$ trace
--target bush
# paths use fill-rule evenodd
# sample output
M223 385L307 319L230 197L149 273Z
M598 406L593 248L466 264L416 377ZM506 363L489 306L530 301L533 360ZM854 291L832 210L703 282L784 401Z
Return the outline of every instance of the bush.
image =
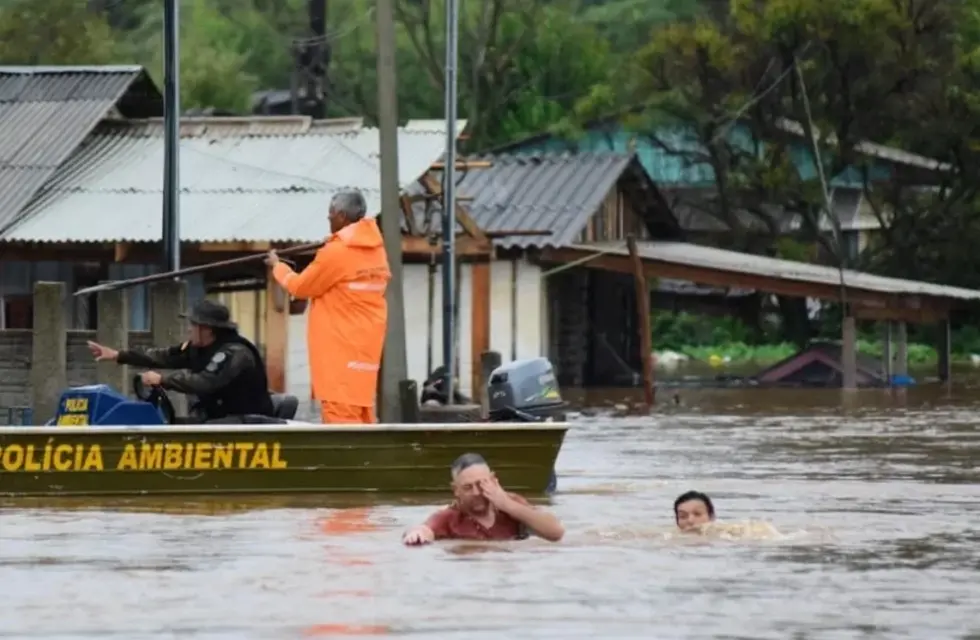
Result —
M651 318L653 347L656 351L671 350L705 361L715 356L735 362L773 363L796 353L797 347L791 343L769 341L761 330L748 326L737 318L701 316L684 312L677 313L659 311L653 313ZM937 362L938 355L934 347L935 329L931 327L917 327L913 333L910 326L908 358L910 366ZM970 354L980 354L980 329L971 325L953 331L951 348L955 360L969 359ZM880 358L883 352L882 331L877 323L860 327L857 346L859 353ZM835 341L839 340L839 320L836 334L831 333L834 322L828 322L821 326L815 338ZM921 342L912 342L913 336Z

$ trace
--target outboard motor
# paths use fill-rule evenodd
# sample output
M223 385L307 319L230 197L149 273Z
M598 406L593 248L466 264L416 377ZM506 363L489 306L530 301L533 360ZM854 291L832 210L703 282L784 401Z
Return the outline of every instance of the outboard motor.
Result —
M500 366L491 373L488 389L489 397L490 420L495 422L506 421L520 421L531 422L551 420L563 420L567 405L561 397L553 367L547 358L539 357L534 359L518 360Z

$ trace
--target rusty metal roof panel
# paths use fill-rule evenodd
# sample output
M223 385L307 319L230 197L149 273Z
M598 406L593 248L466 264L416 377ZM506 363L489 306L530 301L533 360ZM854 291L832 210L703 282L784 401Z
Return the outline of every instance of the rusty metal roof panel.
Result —
M0 67L0 231L14 222L23 208L95 126L112 108L137 78L144 73L141 67Z
M728 272L840 287L840 271L833 267L742 253L705 246L679 242L644 241L638 243L638 252L643 259ZM965 300L980 300L980 291L916 281L893 278L844 269L844 281L846 286L867 291L900 295L924 295ZM625 244L620 242L608 242L572 245L574 249L599 255L606 254L625 256L629 254Z
M498 239L494 243L503 248L554 247L563 246L575 241L592 215L596 213L604 200L632 160L631 155L610 153L586 153L582 154L518 155L501 154L484 156L471 160L492 162L490 167L457 171L457 194L473 199L462 204L479 227L486 231L551 231L551 236L518 236ZM425 203L415 203L414 208L416 223L421 230L438 231L441 227L441 204L437 201L430 201L427 208Z
M370 216L380 211L380 177L377 129L363 127L355 130L350 122L331 125L297 118L254 116L247 118L189 118L182 121L180 157L181 191L181 238L187 241L315 241L327 235L327 209L331 196L342 188L358 188L365 194ZM22 220L0 236L3 241L44 242L160 241L164 153L162 122L156 121L104 121L25 210ZM403 187L418 180L443 153L446 135L431 127L400 129L399 134L399 182Z

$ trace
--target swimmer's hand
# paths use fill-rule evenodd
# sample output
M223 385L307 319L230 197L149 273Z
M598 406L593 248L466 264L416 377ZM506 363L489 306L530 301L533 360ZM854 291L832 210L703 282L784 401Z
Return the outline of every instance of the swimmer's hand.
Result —
M403 543L407 546L417 546L430 543L435 540L435 535L431 528L425 525L420 525L412 528L405 532L403 536Z
M509 508L515 503L509 495L500 485L495 476L491 478L480 482L479 487L482 496L496 508L509 513Z

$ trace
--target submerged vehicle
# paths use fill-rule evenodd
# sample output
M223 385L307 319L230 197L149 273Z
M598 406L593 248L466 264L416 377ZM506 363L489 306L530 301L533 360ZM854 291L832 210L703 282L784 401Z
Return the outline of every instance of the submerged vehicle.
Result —
M414 493L447 491L449 464L462 453L473 451L486 455L506 488L524 493L544 493L555 489L554 465L569 425L564 420L563 405L550 363L543 358L508 363L492 372L488 385L490 421L452 424L413 423L335 426L294 420L299 402L294 396L273 394L274 416L243 416L198 424L178 416L166 393L158 388L145 388L137 375L133 383L133 400L106 385L75 386L62 393L57 414L46 426L0 427L0 497L199 494L264 494L342 492Z

